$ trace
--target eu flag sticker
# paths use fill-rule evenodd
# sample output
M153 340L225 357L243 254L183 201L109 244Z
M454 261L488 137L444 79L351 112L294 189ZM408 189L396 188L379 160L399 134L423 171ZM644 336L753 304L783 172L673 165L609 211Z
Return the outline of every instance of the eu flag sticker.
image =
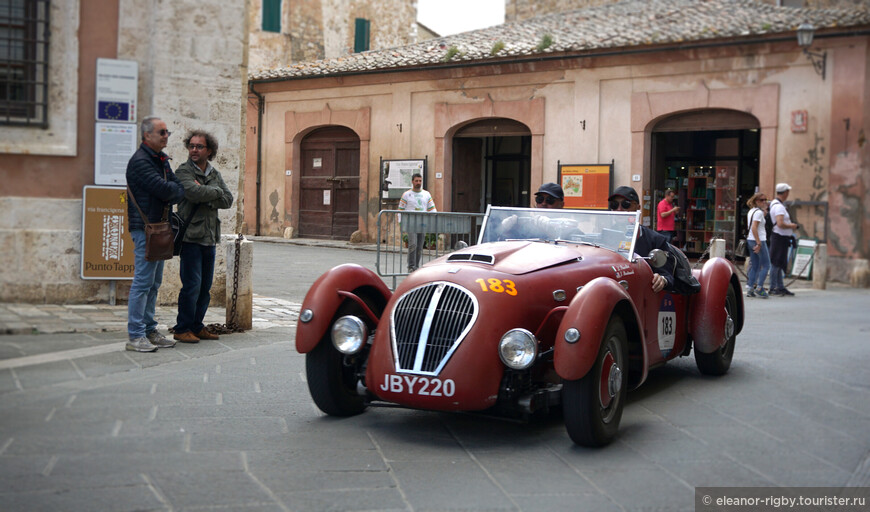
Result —
M129 121L129 104L125 102L103 101L99 101L98 106L98 120L117 121Z

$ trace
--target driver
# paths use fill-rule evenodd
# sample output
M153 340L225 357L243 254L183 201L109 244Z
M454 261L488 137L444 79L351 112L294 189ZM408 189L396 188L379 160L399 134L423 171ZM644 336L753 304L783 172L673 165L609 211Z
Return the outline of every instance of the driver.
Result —
M669 254L667 238L646 226L640 225L634 248L635 253L645 257L654 249L658 248ZM608 206L610 211L637 211L639 207L639 196L633 188L626 186L620 186L608 197ZM657 293L664 289L674 292L674 276L669 272L668 265L654 269L652 284L653 291Z

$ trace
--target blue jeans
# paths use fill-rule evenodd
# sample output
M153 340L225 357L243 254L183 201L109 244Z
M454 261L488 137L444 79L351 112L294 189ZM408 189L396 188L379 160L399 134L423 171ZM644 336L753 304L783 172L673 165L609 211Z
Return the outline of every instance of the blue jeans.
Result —
M154 317L158 291L162 282L164 261L145 261L145 231L136 229L129 232L134 243L134 277L130 289L128 303L128 334L131 339L145 336L157 329L157 323Z
M216 250L215 246L207 246L183 241L180 256L180 275L182 286L178 300L178 309L177 322L173 330L177 333L191 332L197 335L204 327L203 320L210 302L210 291L213 281Z
M747 240L747 247L749 248L750 260L750 267L747 280L747 284L750 288L754 286L758 288L763 288L770 268L770 261L767 244L763 243L759 244L753 240ZM760 249L757 254L754 250L756 245L760 245Z

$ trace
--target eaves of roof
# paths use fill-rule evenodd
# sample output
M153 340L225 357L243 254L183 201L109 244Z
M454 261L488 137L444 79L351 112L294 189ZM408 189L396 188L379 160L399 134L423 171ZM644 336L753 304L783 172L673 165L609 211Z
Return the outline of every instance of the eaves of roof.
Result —
M637 53L740 44L752 44L794 40L797 27L802 23L809 23L816 27L816 38L870 33L870 5L864 4L852 9L818 9L779 7L750 0L627 0L623 2L546 15L396 48L363 52L337 58L298 63L286 67L252 72L248 78L254 83L326 77L511 63L565 58Z

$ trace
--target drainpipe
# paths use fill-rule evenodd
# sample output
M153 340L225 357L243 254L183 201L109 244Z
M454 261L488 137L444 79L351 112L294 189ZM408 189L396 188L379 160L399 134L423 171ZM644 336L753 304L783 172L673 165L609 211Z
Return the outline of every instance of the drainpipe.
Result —
M260 214L261 192L262 153L262 136L261 131L265 100L263 95L257 92L254 88L254 83L249 81L249 91L256 96L258 101L257 110L258 114L257 119L256 131L257 135L257 150L256 173L256 189L255 212L255 235L260 235Z

